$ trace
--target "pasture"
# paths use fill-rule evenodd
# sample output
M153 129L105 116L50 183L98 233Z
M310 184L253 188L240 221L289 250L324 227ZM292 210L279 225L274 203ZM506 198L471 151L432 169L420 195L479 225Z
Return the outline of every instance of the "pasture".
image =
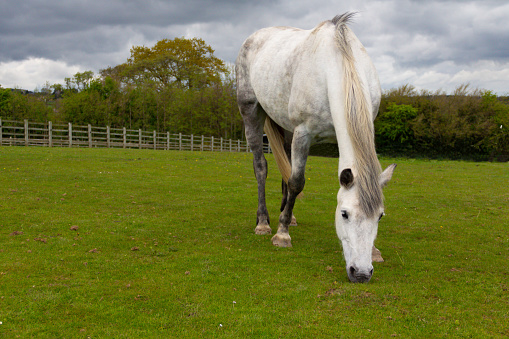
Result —
M116 337L243 338L376 337L504 337L509 336L509 164L395 159L380 159L384 168L395 161L398 166L385 194L386 216L381 220L376 243L386 262L375 264L374 276L369 284L348 283L341 247L333 226L338 186L337 159L309 157L304 194L294 207L299 226L290 228L293 248L272 247L270 236L255 236L257 199L251 154L108 149L54 149L31 147L0 147L0 337ZM267 203L274 231L277 227L280 199L280 178L272 155L268 155Z

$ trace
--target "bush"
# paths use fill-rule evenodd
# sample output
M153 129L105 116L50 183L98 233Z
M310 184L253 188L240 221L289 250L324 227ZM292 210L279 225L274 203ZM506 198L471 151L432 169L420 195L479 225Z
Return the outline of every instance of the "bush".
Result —
M412 149L415 142L415 137L412 127L412 123L418 114L418 110L411 105L390 103L385 110L375 121L375 135L378 149L389 153L406 151Z
M430 93L426 91L416 92L412 86L406 85L384 93L380 107L380 113L375 122L377 149L379 153L390 155L479 160L494 160L505 161L509 160L509 105L498 98L491 91L469 90L468 85L459 86L451 96L441 92Z

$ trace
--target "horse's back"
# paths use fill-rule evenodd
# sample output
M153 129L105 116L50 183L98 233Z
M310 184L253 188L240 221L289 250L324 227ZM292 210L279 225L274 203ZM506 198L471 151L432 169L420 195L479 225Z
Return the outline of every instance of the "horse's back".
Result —
M326 139L334 133L331 121L329 106L330 94L329 87L331 77L335 82L343 79L342 61L343 57L337 45L336 26L330 21L325 21L311 30L304 30L288 27L270 27L255 32L245 41L239 53L236 64L239 95L248 93L248 97L257 101L277 124L291 131L299 124L308 123L317 129L317 134ZM349 38L367 97L373 108L374 117L378 108L380 97L379 84L375 69L366 51L352 31L348 30Z
M299 121L298 113L295 108L305 108L314 112L325 111L323 106L327 101L327 92L324 86L327 72L331 70L331 65L338 64L338 60L331 60L323 55L334 56L333 24L325 22L312 30L304 30L288 27L273 27L260 30L251 35L244 43L237 59L237 69L238 85L240 89L245 88L257 97L256 99L271 118L284 128L291 131ZM318 104L319 108L300 104L304 102ZM324 32L328 25L329 32Z
M307 31L289 27L269 27L257 31L247 38L240 50L236 63L236 67L238 79L251 85L262 84L266 88L272 87L271 83L280 88L280 83L285 81L285 74L289 73L289 68L293 66L291 60L295 58L296 49L307 36Z

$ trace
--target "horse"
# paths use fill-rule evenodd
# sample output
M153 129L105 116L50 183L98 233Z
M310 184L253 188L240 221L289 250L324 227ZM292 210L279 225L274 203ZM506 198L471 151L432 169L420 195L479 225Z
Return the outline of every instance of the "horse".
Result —
M283 195L277 233L271 238L273 245L283 247L292 247L289 231L296 199L303 189L305 184L305 169L310 147L313 143L333 142L338 144L340 156L338 168L339 186L335 219L336 232L342 244L348 278L352 282L369 282L373 273L372 258L379 222L384 214L383 194L382 189L391 179L396 165L392 164L383 171L377 158L374 139L374 120L378 112L381 96L381 90L377 72L365 49L348 25L355 13L348 12L321 23L310 31L289 27L270 27L257 31L246 39L240 50L235 63L238 106L245 126L245 135L253 155L253 165L258 187L258 202L256 234L272 234L265 198L265 183L267 175L267 164L263 148L263 136L265 131L281 174Z

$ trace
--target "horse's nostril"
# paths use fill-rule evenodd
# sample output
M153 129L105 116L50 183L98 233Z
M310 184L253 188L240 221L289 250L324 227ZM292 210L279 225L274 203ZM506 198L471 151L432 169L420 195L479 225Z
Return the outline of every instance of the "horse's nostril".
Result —
M361 283L368 282L371 278L373 274L374 269L372 267L369 271L367 270L362 270L358 269L355 265L351 265L353 266L349 266L347 271L349 276L349 279L353 282L357 282Z

